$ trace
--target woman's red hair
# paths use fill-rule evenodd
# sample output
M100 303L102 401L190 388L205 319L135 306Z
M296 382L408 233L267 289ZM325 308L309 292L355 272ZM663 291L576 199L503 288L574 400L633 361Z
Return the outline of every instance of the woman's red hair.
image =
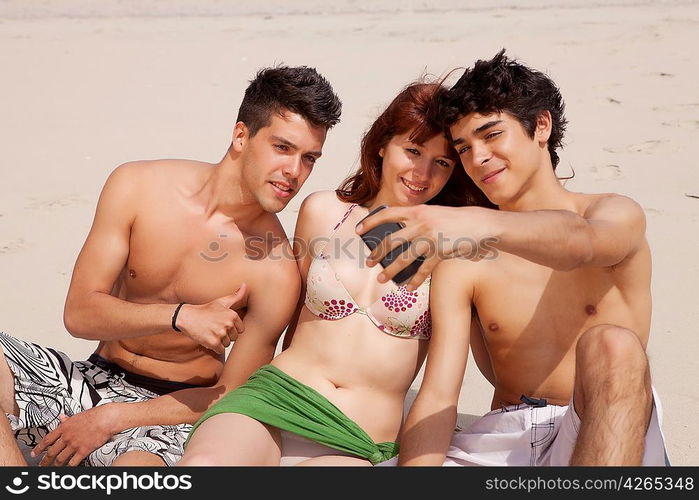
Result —
M444 131L439 124L430 119L430 106L447 89L436 83L416 82L408 86L397 95L364 135L361 142L360 166L357 171L342 182L336 193L339 199L345 202L364 204L375 198L379 192L382 169L382 159L379 152L393 137L411 131L410 140L417 144L422 144L436 135L444 135ZM456 164L450 179L444 187L428 204L448 206L459 206L476 205L494 207L465 173L457 154L450 148L450 156Z

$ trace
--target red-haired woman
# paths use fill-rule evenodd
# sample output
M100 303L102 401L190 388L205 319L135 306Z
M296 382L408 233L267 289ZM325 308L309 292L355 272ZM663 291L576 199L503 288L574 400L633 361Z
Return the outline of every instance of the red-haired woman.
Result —
M360 167L337 191L316 192L307 197L301 205L295 232L294 250L305 287L296 313L288 329L284 343L287 348L270 363L254 373L246 383L226 395L206 412L192 430L181 465L367 465L379 463L397 454L405 395L423 363L431 330L429 307L429 279L413 293L391 282L382 284L377 281L378 267L368 268L364 265L368 250L354 230L356 224L378 205L403 206L431 203L457 206L484 202L476 198L456 155L438 126L429 119L429 103L444 89L435 83L415 83L404 89L373 124L362 140Z

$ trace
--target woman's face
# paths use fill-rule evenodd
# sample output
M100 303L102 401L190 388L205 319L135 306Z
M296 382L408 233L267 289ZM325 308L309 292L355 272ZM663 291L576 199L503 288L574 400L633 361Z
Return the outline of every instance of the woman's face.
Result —
M445 185L452 174L455 162L450 156L451 148L446 139L440 134L433 137L422 144L417 144L409 140L412 130L403 134L394 136L378 153L383 158L380 190L378 197L382 203L391 206L407 206L425 203L438 194Z

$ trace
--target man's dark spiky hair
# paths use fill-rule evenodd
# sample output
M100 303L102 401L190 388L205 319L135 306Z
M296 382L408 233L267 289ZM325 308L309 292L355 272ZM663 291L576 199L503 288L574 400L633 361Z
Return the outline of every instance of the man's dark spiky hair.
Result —
M259 71L246 90L236 120L244 122L252 138L260 129L269 125L273 115L287 110L300 115L313 125L329 129L340 121L341 101L334 92L329 82L313 68L303 66L293 67L282 66L264 68Z
M478 60L471 69L467 69L457 82L444 96L435 108L435 112L440 118L445 127L451 126L462 117L474 112L481 114L497 112L506 112L516 118L522 125L530 137L534 137L537 120L541 113L547 111L551 114L552 128L548 144L548 148L554 170L560 160L555 150L560 148L567 123L564 113L564 103L558 87L547 75L532 69L507 57L504 48L490 60Z

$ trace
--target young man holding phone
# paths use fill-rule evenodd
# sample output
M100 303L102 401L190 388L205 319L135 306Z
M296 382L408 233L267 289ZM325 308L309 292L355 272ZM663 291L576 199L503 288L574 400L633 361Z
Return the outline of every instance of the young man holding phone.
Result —
M406 226L394 238L410 241L413 253L426 259L408 285L413 289L432 274L431 302L433 327L424 380L409 413L402 435L399 463L405 465L662 465L666 463L659 402L651 384L646 349L650 328L651 304L650 286L651 256L646 237L643 209L631 199L617 194L588 194L568 192L556 178L555 169L566 123L562 98L551 78L506 57L503 50L489 61L479 61L467 71L440 102L439 111L468 175L499 210L476 207L455 208L431 206L389 208L364 221L357 229L360 234L390 220ZM470 344L479 369L494 386L492 411L459 434L453 435L459 394ZM497 258L484 260L472 243L489 240L498 253ZM369 265L376 265L396 243L380 243L369 257ZM384 269L378 281L391 279L405 263L397 262ZM471 329L472 318L477 317L483 328Z

